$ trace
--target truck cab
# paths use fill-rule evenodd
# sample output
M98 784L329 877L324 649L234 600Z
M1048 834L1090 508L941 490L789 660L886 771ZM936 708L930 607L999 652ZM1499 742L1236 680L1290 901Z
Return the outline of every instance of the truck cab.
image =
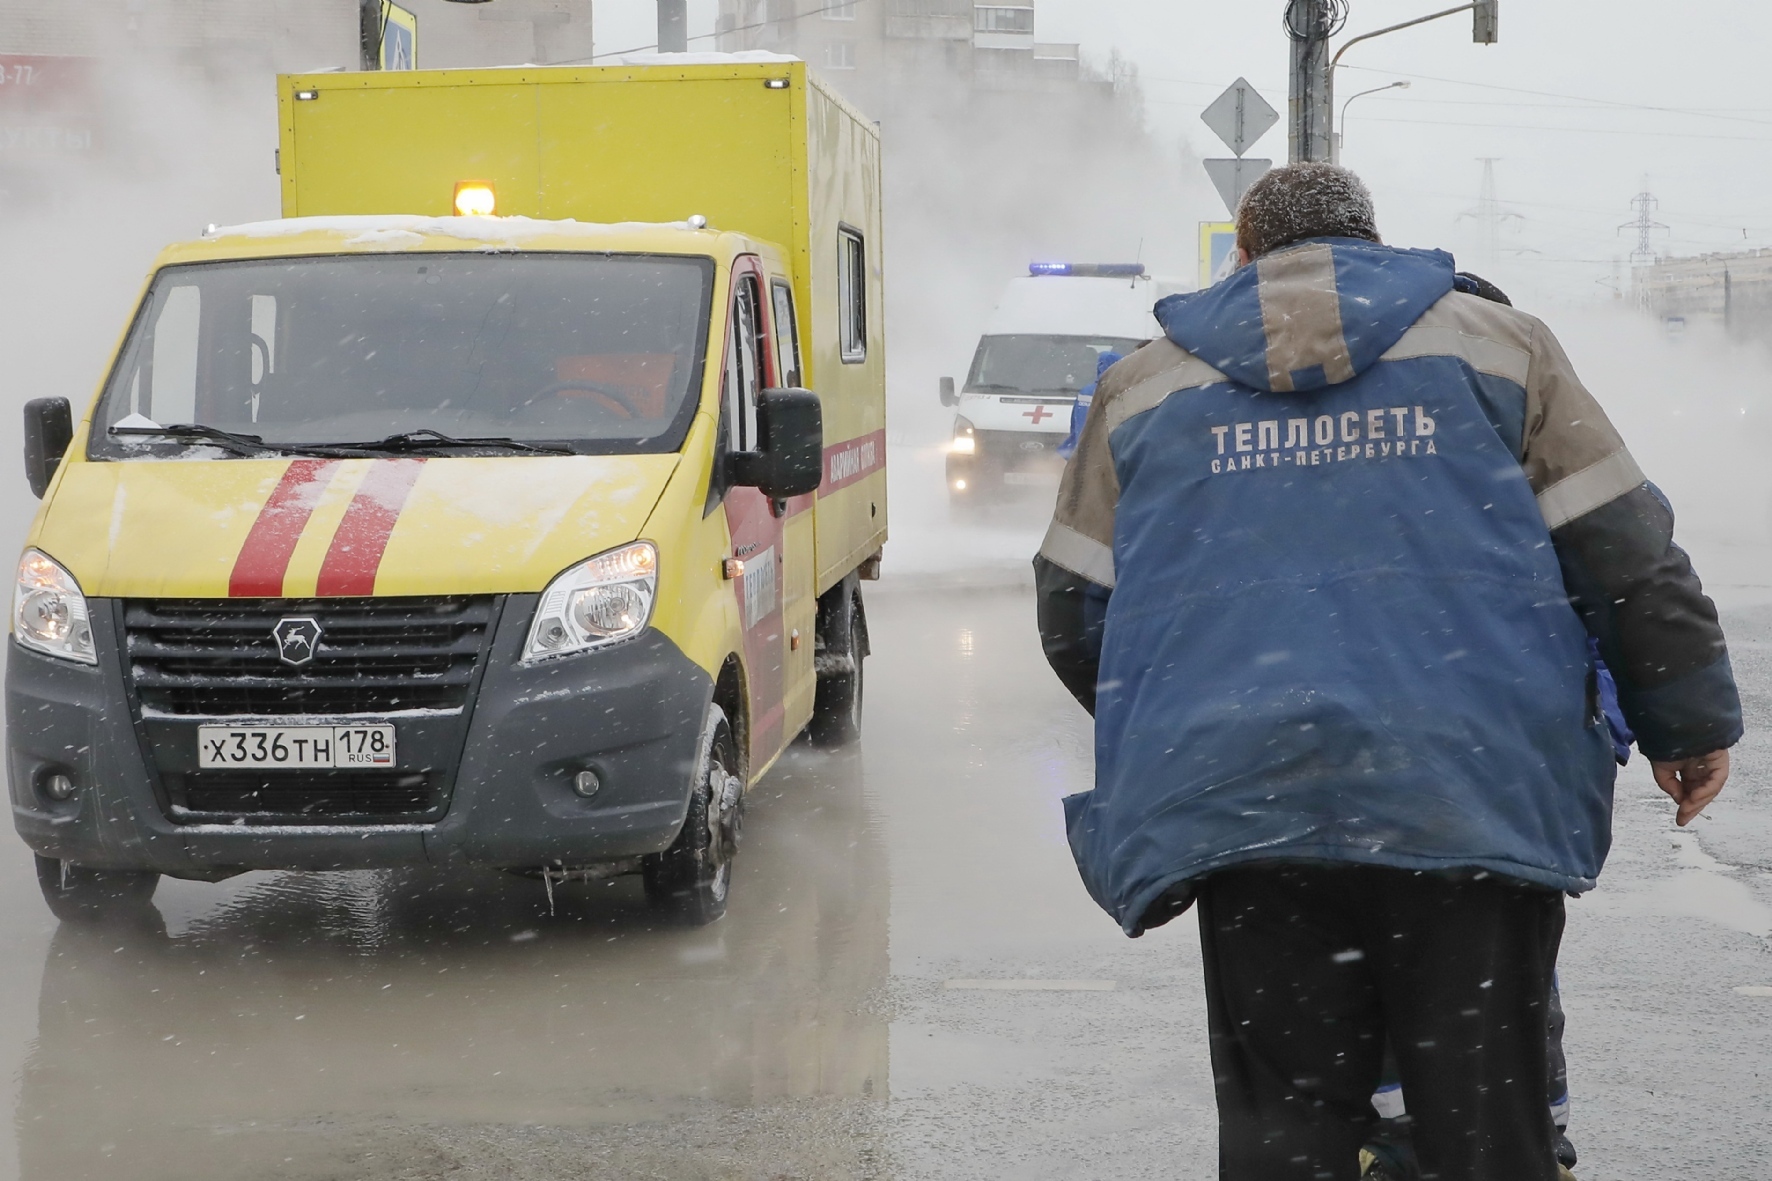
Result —
M1068 433L1078 392L1095 380L1099 356L1111 352L1124 356L1160 333L1151 308L1170 289L1152 279L1141 264L1035 263L1027 275L1009 280L977 346L967 375L957 390L951 377L942 379L942 402L957 409L945 468L950 500L957 504L987 500L1025 489L1056 489L1064 465L1057 449Z
M801 732L832 746L857 739L867 638L859 582L876 571L886 534L876 132L789 59L716 65L282 77L284 219L217 229L162 251L98 394L77 417L65 398L27 406L27 470L42 501L18 569L6 681L8 772L16 828L35 853L45 900L65 920L145 903L161 875L213 881L249 870L491 865L555 881L637 873L658 908L690 924L716 920L726 909L747 792ZM689 167L725 153L726 172Z

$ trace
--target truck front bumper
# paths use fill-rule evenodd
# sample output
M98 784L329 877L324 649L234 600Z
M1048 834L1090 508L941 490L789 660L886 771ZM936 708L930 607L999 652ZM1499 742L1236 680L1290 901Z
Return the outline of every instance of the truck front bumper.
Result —
M512 594L501 601L478 689L453 727L443 718L354 718L395 723L401 749L427 758L440 783L438 814L420 823L382 823L339 817L315 823L257 823L250 817L192 823L168 802L168 766L194 757L198 719L139 718L128 691L117 633L97 626L98 666L71 665L9 644L6 678L7 767L15 827L36 853L95 867L149 869L176 876L210 879L249 869L350 869L432 864L575 867L629 858L667 848L682 825L713 681L667 638L653 631L614 648L523 666L519 661L537 596ZM44 788L53 775L67 775L77 787L71 799L57 801ZM574 792L574 777L592 770L602 786L588 799ZM94 600L95 620L111 605ZM279 726L308 721L278 717Z

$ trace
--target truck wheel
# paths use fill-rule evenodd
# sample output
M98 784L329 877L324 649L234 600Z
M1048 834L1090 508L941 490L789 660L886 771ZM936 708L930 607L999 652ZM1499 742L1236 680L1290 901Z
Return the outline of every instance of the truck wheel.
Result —
M160 875L153 871L95 869L34 854L40 889L49 908L58 919L65 922L91 924L116 916L138 913L146 909L159 883Z
M813 745L830 748L845 746L860 740L864 679L863 665L867 650L866 628L859 593L850 598L846 621L840 623L835 636L827 637L826 646L817 657L822 670L817 682L814 711L808 730Z
M645 894L653 908L682 925L703 926L718 920L725 913L733 865L742 826L743 782L735 770L741 766L730 727L718 706L712 706L705 746L705 770L693 790L683 827L669 850L642 859L642 877Z

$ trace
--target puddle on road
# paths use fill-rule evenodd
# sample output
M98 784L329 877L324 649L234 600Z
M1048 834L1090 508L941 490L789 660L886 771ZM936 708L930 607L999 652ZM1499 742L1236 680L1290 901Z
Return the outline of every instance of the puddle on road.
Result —
M539 882L495 872L443 875L413 872L260 875L193 909L199 886L172 890L173 920L124 930L59 929L44 962L38 1038L23 1068L17 1117L21 1176L29 1181L81 1178L426 1177L506 1160L486 1176L876 1176L873 1112L887 1093L887 1028L867 1004L887 978L886 857L862 794L859 758L797 750L757 790L729 915L704 931L658 927L634 881L556 886L557 914L550 918Z
M1761 902L1738 873L1738 868L1717 860L1704 850L1696 833L1676 832L1670 834L1673 863L1679 870L1671 877L1619 890L1595 892L1582 903L1593 913L1690 918L1764 939L1772 935L1772 908Z

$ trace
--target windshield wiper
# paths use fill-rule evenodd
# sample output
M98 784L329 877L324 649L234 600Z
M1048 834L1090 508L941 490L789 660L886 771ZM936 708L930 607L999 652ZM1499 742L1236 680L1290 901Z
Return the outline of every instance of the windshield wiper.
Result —
M482 448L551 455L571 455L578 454L568 447L555 444L522 442L509 437L454 437L429 428L389 434L379 440L348 443L303 445L304 449L361 452L411 452L439 448Z
M216 444L240 454L250 455L281 450L276 446L265 442L260 436L241 434L202 424L190 423L176 423L156 426L111 426L108 433L112 436L160 437L183 442L208 442Z

